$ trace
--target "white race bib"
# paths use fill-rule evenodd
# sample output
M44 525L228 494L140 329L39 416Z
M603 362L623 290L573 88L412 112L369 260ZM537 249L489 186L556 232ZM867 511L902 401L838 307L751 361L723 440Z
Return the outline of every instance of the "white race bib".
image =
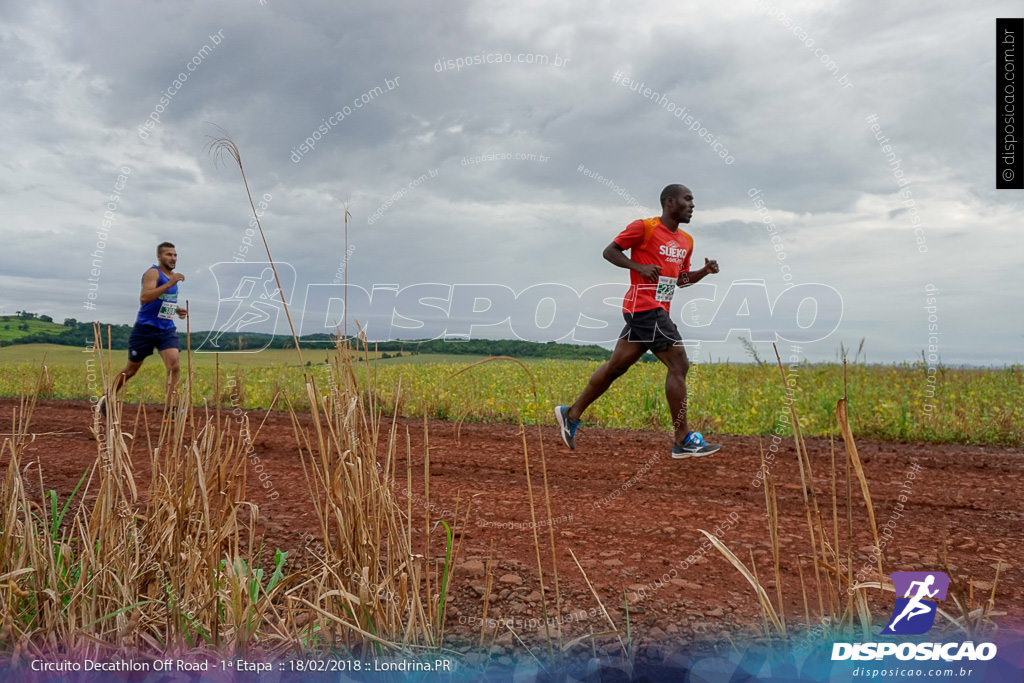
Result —
M175 301L162 301L160 309L158 313L158 318L173 320L176 315L177 306Z
M676 286L676 278L664 276L659 276L658 282L654 297L657 302L668 302L672 300Z

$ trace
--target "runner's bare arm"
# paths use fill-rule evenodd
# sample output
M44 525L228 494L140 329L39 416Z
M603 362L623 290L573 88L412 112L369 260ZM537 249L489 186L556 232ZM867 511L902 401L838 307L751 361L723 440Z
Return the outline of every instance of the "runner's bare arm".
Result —
M657 282L659 276L661 271L661 267L656 265L641 264L634 261L625 255L623 247L613 241L603 250L603 257L612 264L620 267L636 271L640 276L651 282Z
M694 284L702 279L709 274L715 273L719 273L719 267L717 261L705 258L705 266L699 270L681 273L676 283L678 287L685 287Z
M158 298L178 282L184 281L185 277L179 273L172 273L167 283L158 286L159 277L156 269L151 268L144 274L140 296L140 304L146 304Z

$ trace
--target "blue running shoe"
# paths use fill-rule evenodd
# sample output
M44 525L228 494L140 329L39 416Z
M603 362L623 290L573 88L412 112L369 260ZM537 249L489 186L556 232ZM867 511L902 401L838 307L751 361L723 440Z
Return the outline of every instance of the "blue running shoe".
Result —
M673 444L672 458L677 459L683 459L691 457L703 457L717 452L721 449L720 445L707 443L699 432L690 432L682 445Z
M569 449L575 449L575 433L581 421L575 420L571 420L568 414L569 408L566 406L556 406L554 410L557 422L560 428L560 433L564 442Z

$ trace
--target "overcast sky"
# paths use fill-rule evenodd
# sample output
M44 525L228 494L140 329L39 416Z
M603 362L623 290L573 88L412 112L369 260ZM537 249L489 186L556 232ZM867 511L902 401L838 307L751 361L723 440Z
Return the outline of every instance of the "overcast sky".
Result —
M676 181L692 188L698 208L687 230L694 238L693 266L717 259L716 292L688 308L693 292L677 290L672 313L695 326L750 321L756 337L797 323L764 317L757 305L717 311L733 283L760 279L772 301L791 285L818 284L841 296L842 312L818 304L822 321L834 316L839 329L799 351L810 360L834 359L840 342L854 348L864 337L868 361L912 361L929 345L926 287L933 284L938 351L944 363L1022 363L1022 192L994 190L995 17L1020 15L1019 2L856 3L852 2L548 2L342 3L288 0L152 3L117 1L0 4L0 226L0 311L28 310L55 317L131 323L138 306L138 281L162 239L176 243L194 330L225 324L212 264L237 258L251 214L238 168L213 160L205 147L219 125L238 144L254 200L268 199L262 221L274 258L295 268L293 310L301 320L308 286L343 280L345 206L350 211L348 283L365 287L424 283L502 285L514 292L545 283L562 292L627 281L628 274L602 260L601 251L631 220L657 213L660 188ZM692 352L700 359L745 359L738 331L726 342L706 340ZM443 332L446 324L432 318L420 331ZM512 336L479 328L473 336ZM266 260L253 249L246 262ZM801 326L815 313L805 305Z

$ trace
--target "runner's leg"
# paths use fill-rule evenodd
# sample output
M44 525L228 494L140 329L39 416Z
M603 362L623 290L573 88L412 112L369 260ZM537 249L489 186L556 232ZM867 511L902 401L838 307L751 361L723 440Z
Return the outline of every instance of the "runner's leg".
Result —
M143 362L128 361L124 369L117 374L114 379L109 393L113 395L130 379L137 373Z
M569 407L568 416L573 420L579 420L586 409L609 388L613 381L622 375L647 351L645 343L628 341L625 337L621 337L618 341L609 360L600 366L593 374L584 390L576 401Z
M683 344L677 344L654 354L667 367L665 390L673 423L675 444L682 445L688 433L687 412L688 403L687 398L686 376L690 367Z
M176 405L175 401L180 372L179 353L179 348L167 348L159 352L164 362L167 371L166 390L166 404L171 411L175 410Z

